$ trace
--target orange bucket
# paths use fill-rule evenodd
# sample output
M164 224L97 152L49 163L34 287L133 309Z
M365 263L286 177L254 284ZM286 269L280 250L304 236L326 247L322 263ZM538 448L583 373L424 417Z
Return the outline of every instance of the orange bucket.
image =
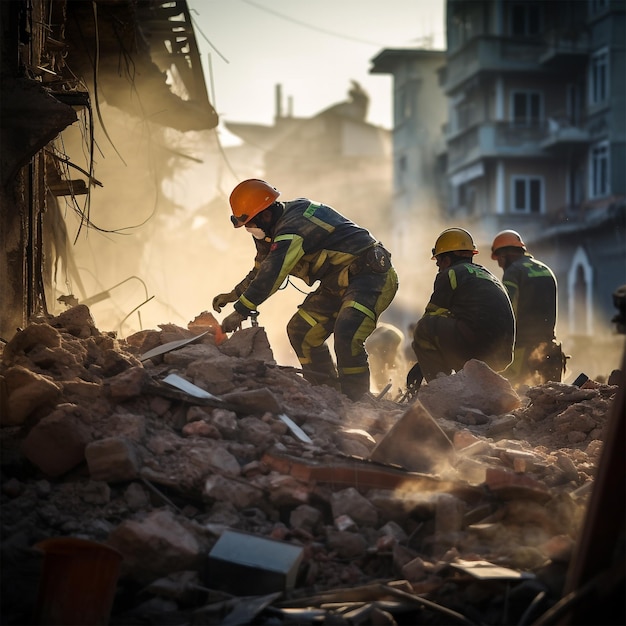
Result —
M74 626L107 626L109 619L121 566L122 555L112 547L92 541L71 537L60 537L45 540L38 543L33 547L42 551L44 555L34 619L36 625Z

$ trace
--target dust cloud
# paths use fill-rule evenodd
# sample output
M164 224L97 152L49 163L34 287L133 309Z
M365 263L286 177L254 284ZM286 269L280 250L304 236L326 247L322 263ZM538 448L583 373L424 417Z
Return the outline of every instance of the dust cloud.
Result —
M50 314L57 315L67 307L62 298L72 295L80 302L88 304L98 328L117 332L122 337L170 323L184 327L203 311L210 310L213 296L230 290L251 270L255 251L252 239L244 232L231 228L228 194L239 181L249 177L263 177L261 149L248 146L220 147L218 131L179 132L141 121L103 103L101 112L107 128L96 125L93 176L103 185L92 187L88 204L85 196L59 198L74 263L60 263L53 273L53 292L47 303ZM451 226L468 227L482 252L475 259L500 278L501 270L490 260L486 235L463 223L446 223L437 217L439 210L435 196L425 189L423 199L394 224L389 205L362 202L355 186L354 194L319 180L296 190L286 173L283 180L271 180L286 200L302 195L326 203L368 229L390 249L400 282L399 294L380 320L395 325L406 334L403 349L411 359L409 326L419 319L430 296L437 269L430 252L439 231ZM570 358L568 376L573 379L581 370L592 377L606 375L619 366L624 345L609 325L591 341L557 334ZM259 324L265 328L278 363L299 366L286 336L286 324L311 288L293 277L282 289L260 307ZM84 170L90 169L86 119L63 132L56 149ZM229 305L216 317L221 321L233 308ZM70 177L77 178L76 170L70 170Z

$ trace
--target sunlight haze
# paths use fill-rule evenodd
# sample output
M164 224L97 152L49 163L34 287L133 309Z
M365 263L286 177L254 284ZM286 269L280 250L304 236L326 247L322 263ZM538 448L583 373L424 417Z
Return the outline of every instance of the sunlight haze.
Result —
M256 123L272 126L276 110L275 85L282 85L284 116L290 112L295 117L309 117L334 104L346 99L351 80L357 81L371 97L367 122L390 129L392 125L392 84L390 75L370 75L371 60L384 49L421 47L443 49L445 44L445 0L314 0L189 0L188 4L195 29L210 98L222 121Z

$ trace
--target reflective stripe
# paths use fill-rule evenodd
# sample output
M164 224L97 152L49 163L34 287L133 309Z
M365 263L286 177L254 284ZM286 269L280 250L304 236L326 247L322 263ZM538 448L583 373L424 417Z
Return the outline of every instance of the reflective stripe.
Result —
M457 285L457 281L456 274L453 268L448 270L448 275L450 283L452 289L456 289Z
M447 317L451 316L450 310L446 308L442 307L439 307L439 308L431 310L428 311L428 315L437 316Z
M308 207L302 215L320 227L329 232L333 232L335 230L335 226L323 221L318 218L314 217L316 210L322 205L311 202Z
M376 320L376 314L368 308L361 304L355 301L349 301L344 304L344 307L350 306L358 310L373 320Z
M253 303L242 295L239 298L239 300L244 306L252 311L256 311L257 305Z
M312 316L302 309L300 307L297 312L309 325L313 327L314 326L318 323Z
M359 366L361 367L354 367L340 368L339 371L340 374L348 375L353 374L360 374L368 371L368 368L364 366Z
M308 218L309 218L314 215L316 211L320 206L320 205L313 202L310 202L309 206L307 208L304 212L303 215Z
M303 241L302 237L294 234L278 235L274 240L274 242L289 241L289 247L284 256L283 264L281 268L276 281L272 287L271 294L277 291L288 276L290 271L304 255L303 245Z
M314 275L318 272L327 258L328 254L326 250L322 250L318 255L318 257L314 265L310 268L310 273Z
M275 237L274 242L278 242L281 241L294 239L297 236L293 234L282 234L284 235L279 235Z

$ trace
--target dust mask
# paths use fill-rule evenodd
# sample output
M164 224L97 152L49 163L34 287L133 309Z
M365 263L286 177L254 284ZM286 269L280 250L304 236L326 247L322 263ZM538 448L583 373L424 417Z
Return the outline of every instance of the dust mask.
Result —
M250 234L256 239L260 240L265 238L265 233L262 228L255 227L251 227L245 226L245 230Z

